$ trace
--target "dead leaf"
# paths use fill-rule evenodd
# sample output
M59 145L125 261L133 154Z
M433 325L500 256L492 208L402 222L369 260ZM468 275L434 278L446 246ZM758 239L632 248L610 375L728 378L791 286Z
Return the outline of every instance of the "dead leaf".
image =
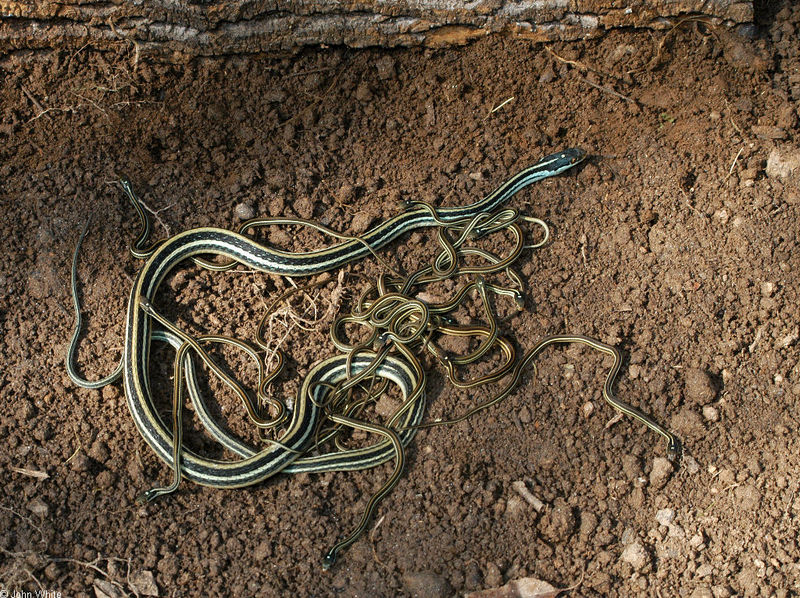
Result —
M130 584L137 593L144 596L150 596L155 597L159 596L159 591L153 573L148 570L142 570L131 575Z
M544 581L529 577L511 581L502 587L479 591L467 594L466 598L554 598L567 589L559 589Z
M96 598L124 598L124 594L120 590L120 589L110 582L103 579L95 579L93 583Z
M41 471L23 468L11 467L12 471L26 476L31 477L42 480L49 479L50 475L45 472Z

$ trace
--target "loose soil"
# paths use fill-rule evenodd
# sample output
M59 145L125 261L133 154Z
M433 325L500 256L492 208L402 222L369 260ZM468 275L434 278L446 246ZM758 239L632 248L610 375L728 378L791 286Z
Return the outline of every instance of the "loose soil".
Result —
M311 49L290 57L232 56L174 65L148 63L125 44L114 53L91 50L16 53L0 58L0 191L3 237L0 306L1 329L0 589L61 591L65 596L117 595L446 596L501 586L509 580L534 576L583 596L785 596L799 594L800 387L798 295L800 188L800 46L800 7L760 15L759 27L730 33L690 20L667 32L615 31L596 41L544 46L493 37L464 48L395 50ZM677 470L664 463L664 441L628 416L617 421L600 394L608 362L584 349L549 349L507 401L458 425L421 431L409 449L405 476L379 508L370 529L327 574L320 568L321 555L359 521L368 497L391 473L392 464L361 472L276 477L252 488L224 491L183 483L176 494L142 507L133 500L142 490L169 481L169 472L140 438L118 382L96 392L75 387L65 374L64 357L73 322L69 291L70 261L81 227L92 217L79 268L86 319L78 362L88 378L109 373L120 359L127 292L140 263L126 252L139 224L117 181L124 172L156 215L157 236L207 224L234 229L247 214L302 216L356 234L403 209L405 199L452 205L471 203L538 157L571 145L587 149L592 157L578 169L523 190L511 203L552 225L553 242L524 256L518 267L527 286L524 312L498 301L505 331L521 351L552 333L587 334L617 346L626 354L616 393L671 427L685 442L685 456ZM210 273L188 264L168 280L158 302L185 327L250 337L271 299L288 286L287 280L252 272ZM290 329L284 343L290 365L274 389L289 395L311 365L334 352L324 325L329 304L342 307L385 267L370 258L334 274L311 303L296 302L294 311L320 323ZM429 419L455 414L489 393L456 391L428 358ZM380 255L391 265L411 270L432 257L435 239L429 231L409 234ZM291 250L319 248L331 241L306 232L277 230L267 240ZM169 403L171 356L164 350L152 365L156 391ZM539 512L525 500L516 481L545 505ZM189 441L206 447L195 424ZM276 318L275 339L287 333Z

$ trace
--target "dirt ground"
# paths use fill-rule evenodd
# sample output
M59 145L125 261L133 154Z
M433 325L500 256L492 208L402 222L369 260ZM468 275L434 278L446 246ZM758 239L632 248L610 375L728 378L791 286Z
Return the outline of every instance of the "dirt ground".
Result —
M64 595L450 596L492 588L525 576L543 579L578 596L787 596L800 594L800 439L800 388L798 295L800 188L800 6L759 13L759 26L731 33L689 21L668 32L615 31L596 41L542 46L493 37L461 49L400 51L312 49L291 57L234 56L175 65L149 64L124 44L115 52L17 53L0 58L0 204L2 208L0 426L0 588L13 591L58 590ZM93 217L79 267L86 318L78 363L90 379L109 373L120 359L126 298L139 264L126 250L139 225L116 180L125 172L157 218L157 236L205 224L234 229L247 214L303 216L356 234L403 209L403 200L423 199L442 206L472 203L523 167L550 152L575 145L592 154L579 168L522 191L511 203L552 225L553 242L522 257L519 269L527 286L525 312L504 307L503 330L523 350L552 333L587 334L620 347L625 357L616 393L671 427L685 443L685 456L677 470L664 463L664 440L627 416L617 421L600 394L608 362L584 349L549 349L510 399L462 424L421 431L409 448L405 475L378 509L369 531L323 574L320 556L359 521L368 497L391 473L391 464L360 472L276 477L253 488L221 491L184 483L176 494L143 507L133 501L140 491L169 480L169 472L138 435L119 382L98 391L77 389L65 374L64 357L73 322L68 284L72 251L88 214ZM189 328L247 336L286 280L253 272L210 273L188 265L166 283L159 300ZM295 324L284 341L290 365L275 388L289 395L311 365L334 352L323 325L306 332ZM429 418L446 416L489 394L454 390L429 359ZM420 230L381 252L386 261L410 269L432 257L433 233ZM346 267L344 303L383 267L369 259ZM269 241L296 250L323 247L322 237L278 231ZM168 398L171 357L164 351L152 368L157 390ZM337 273L315 298L322 313L338 288ZM528 504L518 482L544 506Z

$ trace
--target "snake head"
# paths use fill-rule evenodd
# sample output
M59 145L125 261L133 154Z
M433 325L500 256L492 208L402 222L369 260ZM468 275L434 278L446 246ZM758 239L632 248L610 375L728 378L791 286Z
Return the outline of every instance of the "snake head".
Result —
M517 307L521 310L525 308L525 302L524 297L518 290L513 290L513 299Z
M322 560L322 567L323 571L327 571L335 564L336 560L336 554L332 548L328 553L326 553Z
M667 454L667 459L671 462L677 464L680 460L682 456L682 446L681 442L677 438L673 438L669 443Z

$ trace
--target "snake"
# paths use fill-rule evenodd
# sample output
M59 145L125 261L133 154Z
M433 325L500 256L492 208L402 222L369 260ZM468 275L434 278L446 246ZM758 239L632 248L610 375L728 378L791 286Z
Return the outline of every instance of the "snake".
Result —
M122 377L128 406L139 433L159 458L174 469L172 430L157 414L149 380L150 344L153 332L153 313L149 309L163 280L184 260L216 256L262 272L293 277L310 276L328 271L368 256L409 231L460 221L497 210L519 191L540 180L560 174L585 160L586 151L576 148L571 148L546 156L513 176L479 201L465 206L436 208L435 213L424 207L413 207L381 223L358 238L351 238L321 250L293 253L265 246L239 232L213 227L194 228L177 234L144 250L142 234L137 241L140 257L147 257L132 286L126 315L124 349L121 363L109 376L97 381L90 381L77 374L74 364L81 324L77 287L77 255L88 226L84 229L75 251L71 278L76 320L66 359L68 375L76 385L88 388L99 388ZM350 360L334 357L317 364L305 377L286 428L276 443L250 456L234 461L224 461L206 458L187 449L182 453L181 472L186 478L202 485L223 488L248 486L262 481L290 466L312 442L320 415L319 407L326 384L350 371L368 367L369 358L359 357ZM379 366L376 375L389 377L411 393L416 384L415 373L404 361L390 361ZM142 217L142 209L131 192L130 197ZM301 219L290 219L294 224L313 224ZM259 219L259 225L271 223L269 219ZM289 219L273 219L284 223Z

